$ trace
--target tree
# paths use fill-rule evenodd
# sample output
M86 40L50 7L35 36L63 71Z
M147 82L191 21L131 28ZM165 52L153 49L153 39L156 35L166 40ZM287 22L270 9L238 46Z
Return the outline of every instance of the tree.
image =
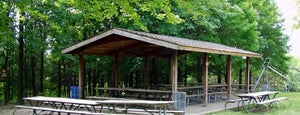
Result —
M11 69L12 65L11 65L14 59L13 55L15 54L11 53L15 51L14 46L14 40L13 36L14 36L13 30L13 26L12 24L13 20L9 17L10 15L11 8L9 7L9 3L5 1L1 1L0 4L0 47L0 67L1 69L5 69L7 72L7 77L5 81L5 88L4 92L5 96L5 103L7 103L12 97L12 77L10 69Z
M254 5L258 12L259 12L258 17L259 15L258 26L258 30L260 33L259 46L260 44L259 53L260 51L263 55L264 53L264 58L272 58L272 66L273 66L279 69L286 74L288 66L287 62L291 59L285 54L287 54L289 50L289 46L287 44L289 38L287 35L283 34L283 20L279 19L280 15L278 9L273 1L266 0L262 1L258 0ZM269 7L264 7L267 6Z
M299 23L294 24L294 27L298 29L300 28L300 22L299 24L300 16L300 11L299 13L300 9L300 0L293 0L295 1L297 5L296 5L298 9L297 8L297 13L295 17L294 15L294 17L296 21L297 22Z

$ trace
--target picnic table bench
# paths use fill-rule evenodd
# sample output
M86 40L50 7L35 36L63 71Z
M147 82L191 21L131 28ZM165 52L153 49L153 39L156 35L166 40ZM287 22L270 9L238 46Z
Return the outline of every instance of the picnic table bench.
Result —
M264 101L260 102L257 103L258 106L263 106L267 108L267 111L269 111L269 108L267 104L271 104L279 102L283 100L287 100L289 98L285 97L278 97L280 98L276 98Z
M115 111L116 113L120 113L116 111L118 111L128 113L136 113L134 112L143 113L141 112L147 113L151 113L149 114L156 113L164 113L162 114L171 113L176 114L180 113L184 113L186 111L174 110L169 110L171 109L162 110L165 108L161 108L157 109L156 106L158 105L159 107L163 105L163 106L167 108L168 104L174 103L174 101L151 101L147 100L129 99L123 98L107 97L89 96L88 95L87 99L98 100L103 100L98 102L99 103L103 105L101 107L104 107L104 105L108 105L109 106L105 106L111 111ZM136 105L140 107L138 108L129 108L128 105ZM154 109L144 108L142 107L145 106L152 106L150 105L154 106ZM116 107L116 105L121 105L125 107ZM113 108L110 107L110 105L113 105ZM113 101L113 100L117 100L118 101ZM101 112L101 108L100 109Z
M33 115L38 115L42 113L43 112L58 113L58 114L63 113L67 113L68 115L70 114L74 114L89 115L113 115L115 114L105 113L95 113L87 111L79 111L71 110L59 109L44 107L38 107L30 106L18 105L14 107L17 108L13 111L13 115L15 115L16 111L20 109L28 109L33 110Z
M73 99L67 98L51 97L38 96L34 97L30 97L22 98L25 100L29 102L31 106L16 106L17 109L14 112L19 109L31 109L33 110L33 114L38 114L42 112L47 111L52 113L55 112L59 114L61 113L74 114L81 114L86 115L84 114L98 115L98 112L100 115L105 114L110 114L108 113L101 113L103 109L107 109L108 111L117 113L119 112L116 111L121 110L126 113L129 111L141 112L143 111L149 114L160 113L158 114L175 113L173 114L179 113L183 113L184 111L171 110L167 109L169 105L174 103L177 101L161 101L139 100L134 100L130 99L128 100L124 99L118 100L101 100L97 101L95 100ZM53 108L46 107L42 107L43 104L47 104L51 106ZM82 111L81 112L82 108L84 108L89 111ZM154 109L149 108L149 106L154 106ZM136 108L136 107L140 107L141 108Z
M250 99L233 99L231 100L227 100L225 103L225 110L227 110L227 104L230 103L234 103L238 102L238 109L240 104L242 101L248 101Z
M121 108L116 110L123 111L127 111L125 112L131 114L132 113L133 114L138 113L142 114L143 113L148 113L152 114L157 113L165 115L168 113L171 113L176 115L181 113L185 113L185 111L175 110L167 110L163 111L161 110L147 109L147 111L146 111L143 109L127 109Z

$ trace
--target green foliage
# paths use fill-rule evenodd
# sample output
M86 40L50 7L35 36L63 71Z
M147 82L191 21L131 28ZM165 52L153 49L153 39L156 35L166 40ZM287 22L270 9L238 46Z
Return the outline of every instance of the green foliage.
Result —
M297 20L295 21L299 23L294 24L294 28L295 28L299 29L300 27L300 22L299 24L300 16L300 11L299 13L300 9L300 0L295 0L295 1L297 5L296 4L297 8L297 13L295 17L294 15L294 19Z
M2 52L10 46L12 45L14 41L13 40L13 34L11 26L12 28L12 19L9 18L9 6L7 2L2 2L4 1L0 2L0 47L1 45L0 50ZM0 54L1 56L1 52Z
M300 76L299 78L300 74L300 59L299 57L295 57L293 58L292 58L288 64L289 66L289 70L287 75L288 75L291 81L291 83L288 83L292 86L290 87L295 89L293 90L299 91L300 87Z
M283 29L282 25L283 21L278 19L280 18L279 17L278 8L276 7L274 2L265 0L266 1L259 1L254 4L259 12L258 16L259 16L258 26L258 30L261 32L260 37L259 42L260 40L260 46L259 51L263 54L264 58L272 58L272 66L276 67L277 68L286 73L286 71L288 67L287 63L290 58L286 55L289 51L289 47L287 46L288 38L286 35L284 35L282 31ZM269 7L264 7L267 6Z

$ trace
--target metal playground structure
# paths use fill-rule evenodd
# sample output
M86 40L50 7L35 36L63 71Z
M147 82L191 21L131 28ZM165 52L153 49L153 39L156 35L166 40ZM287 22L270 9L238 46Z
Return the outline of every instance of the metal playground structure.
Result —
M282 74L283 73L276 68L272 66L271 67L270 61L271 63L271 58L266 58L264 61L263 66L262 64L262 69L259 75L256 79L255 86L254 84L253 90L256 91L257 91L257 89L263 77L265 72L269 70L274 73L281 77L282 78L286 81L286 85L285 90L288 91L289 91L290 87L290 84L293 84L298 86L300 85L292 81L291 80L290 78ZM265 75L266 83L268 84L262 84L262 90L266 91L270 91L270 85L268 73Z

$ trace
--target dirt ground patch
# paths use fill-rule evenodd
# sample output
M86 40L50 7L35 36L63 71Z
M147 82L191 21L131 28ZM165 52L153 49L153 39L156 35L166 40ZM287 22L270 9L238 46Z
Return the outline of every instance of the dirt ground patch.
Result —
M13 115L13 111L15 110L14 106L16 105L0 105L0 115ZM29 110L17 110L15 113L15 115L29 115L33 113Z

